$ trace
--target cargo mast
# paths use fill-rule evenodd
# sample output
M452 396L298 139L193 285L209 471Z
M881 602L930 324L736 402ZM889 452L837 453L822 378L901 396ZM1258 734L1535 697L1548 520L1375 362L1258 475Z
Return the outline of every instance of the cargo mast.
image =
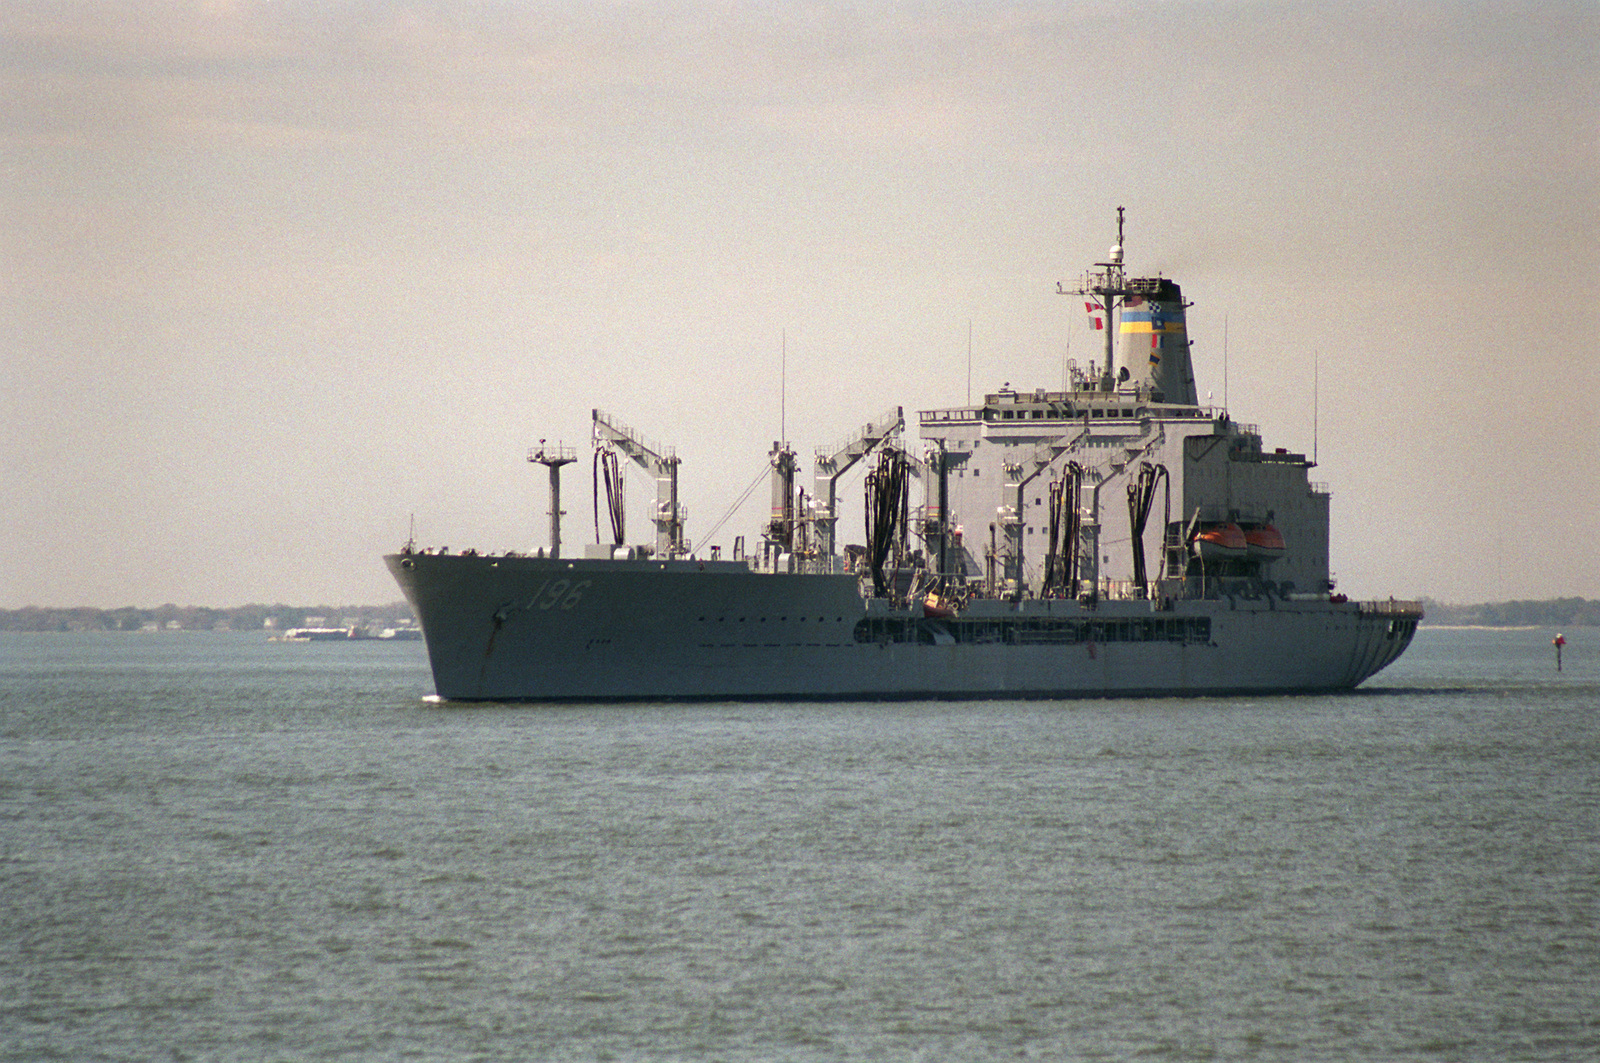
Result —
M549 508L551 557L560 558L561 528L560 473L561 467L577 460L574 448L561 446L547 447L542 439L538 448L529 452L528 462L546 465L549 474L551 503Z

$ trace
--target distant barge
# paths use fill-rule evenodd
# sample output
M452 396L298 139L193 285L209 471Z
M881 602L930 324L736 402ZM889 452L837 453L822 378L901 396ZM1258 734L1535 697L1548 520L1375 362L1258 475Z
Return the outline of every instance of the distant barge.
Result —
M375 630L358 626L344 627L305 627L288 629L276 640L296 642L351 641L417 641L423 638L422 630L415 628L387 628Z

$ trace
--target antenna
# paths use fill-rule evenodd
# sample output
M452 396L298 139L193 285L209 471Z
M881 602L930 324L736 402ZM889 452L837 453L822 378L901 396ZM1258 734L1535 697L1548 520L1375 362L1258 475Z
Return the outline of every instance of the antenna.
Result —
M1318 463L1318 420L1319 398L1319 351L1314 348L1313 377L1313 466Z
M782 338L780 372L780 440L786 441L786 327L782 332Z
M1067 318L1067 332L1063 357L1063 367L1062 388L1064 392L1070 389L1069 381L1070 351L1072 336L1072 323L1075 315L1069 314Z
M970 408L971 402L972 357L972 322L969 317L968 341L967 350L967 378L966 403Z
M1228 316L1225 310L1224 319L1224 403L1223 403L1225 410L1228 406Z

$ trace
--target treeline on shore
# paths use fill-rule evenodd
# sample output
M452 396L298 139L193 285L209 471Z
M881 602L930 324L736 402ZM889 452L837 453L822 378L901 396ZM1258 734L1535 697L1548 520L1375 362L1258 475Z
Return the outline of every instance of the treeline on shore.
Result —
M0 631L95 631L248 630L280 631L301 627L391 627L415 624L411 608L404 600L381 606L328 606L248 605L231 608L215 608L166 604L154 608L28 607L12 610L0 610Z
M1551 627L1600 626L1600 601L1573 597L1548 600L1524 600L1468 605L1456 605L1424 599L1425 623L1444 626Z

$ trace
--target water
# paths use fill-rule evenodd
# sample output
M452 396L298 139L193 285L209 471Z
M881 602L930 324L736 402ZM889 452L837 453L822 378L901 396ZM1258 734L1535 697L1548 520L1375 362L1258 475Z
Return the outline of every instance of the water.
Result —
M1335 697L962 704L701 705L470 708L432 704L420 645L267 643L259 634L0 634L0 1059L979 1060L1002 1059L1567 1060L1600 1054L1600 662L1594 629L1572 632L1557 676L1548 631L1423 631L1407 656L1359 694Z

